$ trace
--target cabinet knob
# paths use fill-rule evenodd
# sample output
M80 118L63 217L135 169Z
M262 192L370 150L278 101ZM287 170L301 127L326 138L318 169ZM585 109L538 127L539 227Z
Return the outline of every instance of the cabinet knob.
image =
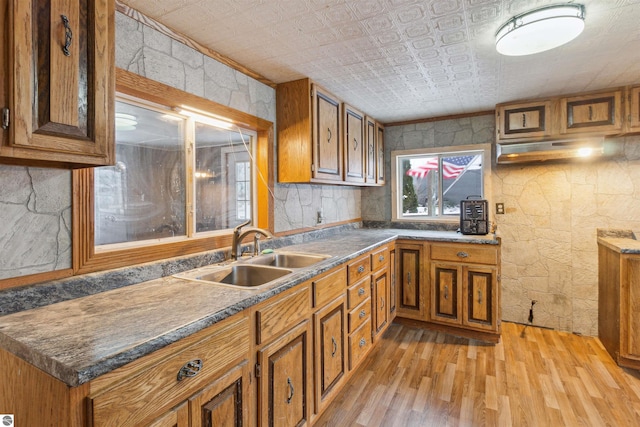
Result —
M469 256L468 253L464 252L465 251L461 251L457 253L457 256L461 258L467 258Z
M363 348L366 344L366 340L365 338L361 338L361 340L359 342L359 347Z
M359 314L359 318L364 318L366 316L366 312L363 308Z
M363 273L365 271L365 267L361 265L362 266L359 266L357 270L359 273Z
M384 261L384 255L380 255L379 257L379 261L381 262Z
M358 295L361 296L365 294L365 290L364 287L360 288L358 291Z
M177 381L181 381L185 378L195 377L202 369L203 363L201 359L195 359L186 363L179 371L177 375Z

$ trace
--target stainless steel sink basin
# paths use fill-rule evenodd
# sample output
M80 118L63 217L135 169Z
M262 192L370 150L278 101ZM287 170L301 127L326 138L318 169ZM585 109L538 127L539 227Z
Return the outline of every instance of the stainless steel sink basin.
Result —
M311 266L331 257L328 255L310 254L293 252L276 252L274 253L261 255L242 262L253 265L262 265L279 267L284 268L302 268Z
M268 266L240 263L223 267L198 269L189 271L175 275L175 277L186 279L202 281L218 284L227 285L244 288L255 288L267 284L292 272L291 269Z

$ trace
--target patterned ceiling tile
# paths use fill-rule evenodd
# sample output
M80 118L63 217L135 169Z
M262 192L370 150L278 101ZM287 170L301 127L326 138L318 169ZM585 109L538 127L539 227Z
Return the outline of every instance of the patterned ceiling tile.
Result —
M528 57L503 57L494 50L494 35L499 26L516 13L559 2L550 0L121 0L126 4L175 30L261 74L277 83L308 75L339 97L347 97L354 106L385 122L401 121L441 115L485 110L501 102L623 85L640 82L640 0L574 0L585 5L587 11L586 28L579 38L560 48Z

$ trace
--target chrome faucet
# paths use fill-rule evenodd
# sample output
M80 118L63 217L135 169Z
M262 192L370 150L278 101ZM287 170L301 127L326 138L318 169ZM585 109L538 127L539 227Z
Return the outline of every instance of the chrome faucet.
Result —
M241 244L242 240L248 235L254 232L256 235L254 239L254 255L258 254L260 250L256 248L259 243L258 235L261 235L267 238L271 238L274 237L272 233L267 230L255 227L249 227L244 230L241 228L250 224L252 220L249 220L237 226L233 230L233 236L231 252L231 260L238 260L238 254L242 255Z

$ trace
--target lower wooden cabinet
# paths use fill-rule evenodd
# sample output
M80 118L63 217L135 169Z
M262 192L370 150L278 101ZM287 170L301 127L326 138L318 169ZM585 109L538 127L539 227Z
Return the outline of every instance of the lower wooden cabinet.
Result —
M250 377L249 364L244 360L241 364L232 369L225 375L207 387L195 396L189 399L189 407L191 418L191 427L240 427L249 425L248 410L250 392L249 387Z
M147 427L189 427L189 407L187 402L183 402L182 404L166 413L155 420Z
M497 323L495 293L497 286L497 273L495 268L479 266L465 266L452 264L432 263L431 268L432 293L431 298L431 321L464 326L470 328L493 331L497 329Z
M426 259L425 252L425 246L421 243L410 243L400 242L396 244L396 261L398 265L396 278L397 294L397 316L417 320L426 320L425 289L426 285L423 278L424 264Z
M343 295L316 312L314 316L314 340L315 404L316 413L322 411L330 401L331 397L338 391L340 381L345 378L347 353L346 352L346 301Z
M305 320L259 351L257 356L258 390L258 426L280 427L299 426L309 425L311 414L311 392L312 372L311 349L311 324L310 320Z
M372 274L371 278L372 294L372 306L371 310L372 322L372 337L375 342L388 327L391 321L390 316L390 267L389 269L390 252L388 246L376 250L371 254Z

